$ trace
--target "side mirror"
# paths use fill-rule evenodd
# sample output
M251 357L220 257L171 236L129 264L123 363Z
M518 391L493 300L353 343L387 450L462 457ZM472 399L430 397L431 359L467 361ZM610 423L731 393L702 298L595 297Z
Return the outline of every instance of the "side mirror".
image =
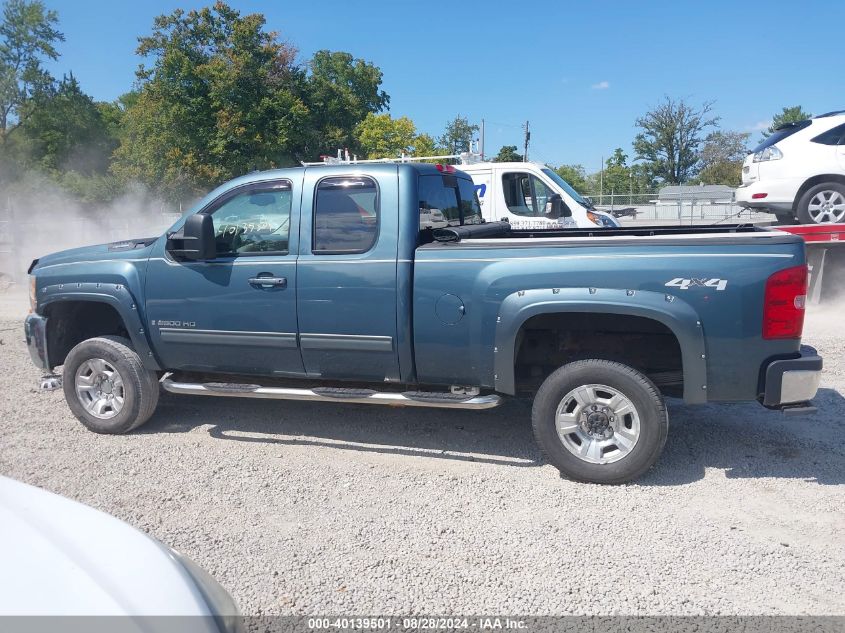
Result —
M549 196L546 206L546 217L550 219L559 219L563 214L563 202L560 194L554 193Z
M172 255L177 258L192 260L206 260L216 258L216 245L214 233L213 219L211 215L197 213L188 217L182 229L178 232L171 235L168 240L166 250Z

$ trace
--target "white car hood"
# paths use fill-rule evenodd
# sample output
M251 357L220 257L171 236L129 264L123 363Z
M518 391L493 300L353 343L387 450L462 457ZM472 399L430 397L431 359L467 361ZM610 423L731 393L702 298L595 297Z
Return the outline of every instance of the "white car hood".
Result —
M192 579L172 553L159 543L133 527L100 511L40 489L0 476L0 615L209 615L209 609Z

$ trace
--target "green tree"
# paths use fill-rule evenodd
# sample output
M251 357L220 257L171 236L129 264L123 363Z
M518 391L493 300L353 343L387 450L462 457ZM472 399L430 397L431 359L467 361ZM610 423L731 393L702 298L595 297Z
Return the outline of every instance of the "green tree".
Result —
M525 158L517 152L517 146L511 145L501 147L497 155L491 160L494 162L522 162Z
M627 164L628 155L626 154L622 148L616 148L610 158L607 159L606 163L607 167L625 167Z
M658 186L655 175L648 163L636 163L630 167L633 183L633 194L639 194L655 192Z
M588 184L587 176L583 166L579 164L561 165L554 170L559 175L578 192L582 194L586 194L590 192L590 188Z
M392 118L389 114L374 114L370 112L366 115L365 119L356 126L355 133L357 143L366 158L374 158L397 157L403 153L408 154L412 152L417 138L415 124L407 117Z
M44 61L58 59L58 53L54 45L64 40L63 34L56 29L58 18L55 11L48 11L40 0L8 0L3 7L2 21L0 25L0 142L4 141L10 125L22 118L21 109L34 92L45 89L53 83L53 79L43 66Z
M100 115L107 132L111 137L118 138L122 136L126 122L125 118L127 110L137 101L139 93L133 90L120 96L118 99L112 102L97 102L97 107L100 112Z
M242 15L220 0L213 7L185 12L181 10L155 18L152 34L139 39L138 54L151 60L152 66L138 69L139 90L124 113L124 130L113 171L122 178L138 180L173 200L195 195L218 183L251 170L291 164L305 148L310 112L302 98L305 75L295 63L296 50L279 39L278 33L265 31L263 14Z
M322 50L317 52L309 63L306 90L306 102L311 114L311 135L308 150L309 155L324 154L334 154L338 148L361 149L357 146L356 127L363 122L368 114L381 112L389 106L389 96L381 89L382 73L378 67L361 59L354 59L350 53Z
M741 182L741 175L742 163L748 152L747 144L750 134L745 132L723 131L717 131L709 134L702 145L701 154L701 169L697 179L704 184L722 184L732 186L738 186Z
M713 102L706 102L700 107L696 108L686 103L683 99L674 100L668 97L641 117L636 120L636 125L641 131L635 138L633 146L638 158L648 162L650 171L666 184L679 184L687 180L694 172L699 160L699 148L703 140L704 132L718 123L719 117L711 116Z
M616 148L612 156L606 160L604 172L602 176L603 193L620 194L629 193L633 188L632 173L627 164L628 157L621 148Z
M48 173L74 171L88 175L107 172L112 152L118 146L117 138L109 131L100 108L91 97L83 93L76 78L71 75L65 77L56 87L50 86L34 94L24 107L25 117L19 127L20 133L25 139L28 162Z
M439 144L444 147L449 154L456 154L470 150L473 135L479 130L479 126L469 123L467 118L459 114L453 119L446 124L444 133L439 140Z
M781 112L773 116L772 123L761 135L764 140L769 136L780 126L784 124L806 120L812 117L812 114L804 111L800 105L798 106L784 107Z
M431 156L442 155L446 153L446 150L438 145L434 137L425 133L419 133L414 140L413 155L416 156ZM426 162L437 162L436 160Z

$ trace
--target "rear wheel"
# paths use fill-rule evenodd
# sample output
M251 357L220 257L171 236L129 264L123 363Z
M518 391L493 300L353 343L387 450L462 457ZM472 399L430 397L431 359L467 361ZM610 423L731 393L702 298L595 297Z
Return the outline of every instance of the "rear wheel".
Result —
M663 399L657 388L646 376L630 367L617 362L591 359L568 363L550 375L541 386L534 400L532 420L535 437L544 454L563 476L578 481L620 485L638 478L654 464L662 451L668 434L668 417Z
M91 431L106 434L121 434L129 432L147 421L156 408L159 395L159 386L154 372L147 370L127 339L115 336L103 336L86 340L75 346L68 355L64 365L63 387L66 401L74 415Z
M797 208L798 219L803 224L823 224L840 223L845 221L845 185L837 182L828 182L816 185L807 190L800 199Z

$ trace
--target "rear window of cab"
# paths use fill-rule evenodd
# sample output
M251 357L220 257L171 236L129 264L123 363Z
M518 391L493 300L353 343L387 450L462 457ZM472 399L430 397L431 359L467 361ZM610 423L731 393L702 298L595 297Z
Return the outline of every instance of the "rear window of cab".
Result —
M435 228L465 224L476 224L482 222L481 210L474 184L471 179L460 177L454 174L427 174L419 176L418 185L421 228Z

